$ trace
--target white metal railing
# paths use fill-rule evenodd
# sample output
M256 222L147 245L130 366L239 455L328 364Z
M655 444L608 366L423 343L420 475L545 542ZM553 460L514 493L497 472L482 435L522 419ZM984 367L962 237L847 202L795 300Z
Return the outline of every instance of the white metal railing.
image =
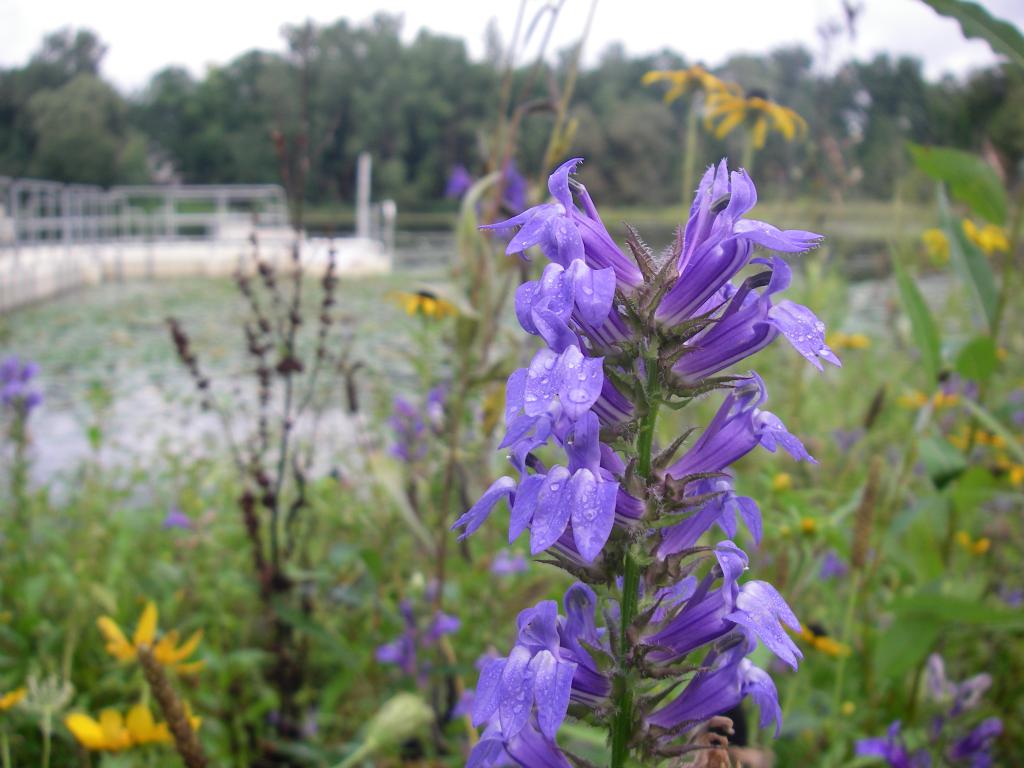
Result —
M29 245L47 245L128 241L245 239L254 229L287 227L287 205L283 189L277 185L171 186L123 186L107 189L86 185L73 185L43 180L0 177L0 249Z

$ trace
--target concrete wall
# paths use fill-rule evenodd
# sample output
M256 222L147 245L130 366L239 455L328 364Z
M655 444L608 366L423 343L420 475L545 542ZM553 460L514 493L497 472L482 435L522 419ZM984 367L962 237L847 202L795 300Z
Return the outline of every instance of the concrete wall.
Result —
M0 248L0 314L71 290L110 281L198 276L226 276L235 272L241 264L252 264L252 246L244 237L210 241L119 242L69 245L37 245ZM302 242L302 260L315 276L325 264L331 247L335 249L339 275L358 276L384 273L390 270L390 259L380 241L362 238L350 238L331 242L321 237ZM278 265L287 264L290 259L292 239L288 229L259 233L259 255Z

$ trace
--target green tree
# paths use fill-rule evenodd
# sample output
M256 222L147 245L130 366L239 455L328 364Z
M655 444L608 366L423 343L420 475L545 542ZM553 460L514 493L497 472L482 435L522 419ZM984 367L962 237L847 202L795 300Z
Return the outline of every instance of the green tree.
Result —
M135 181L146 179L144 139L128 127L126 103L114 89L93 75L82 73L61 87L39 92L28 102L28 110L36 136L36 144L31 167L33 175L62 181L108 185L121 181Z

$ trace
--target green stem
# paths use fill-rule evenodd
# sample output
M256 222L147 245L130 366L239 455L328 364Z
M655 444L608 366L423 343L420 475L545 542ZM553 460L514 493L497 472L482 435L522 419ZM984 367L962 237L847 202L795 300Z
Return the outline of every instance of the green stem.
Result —
M626 672L628 666L626 661L631 645L629 635L629 629L638 613L640 576L640 564L631 548L627 548L624 556L620 630L618 654L618 672L614 682L613 695L617 704L615 716L612 726L612 750L610 768L624 768L629 752L629 742L633 728L633 710L634 698L631 683ZM637 438L638 472L645 481L649 481L651 477L653 439L660 402L660 385L657 355L650 355L645 358L647 373L647 387L646 391L647 411L642 419Z
M610 768L624 768L629 752L629 741L632 734L634 697L630 681L624 670L624 662L630 648L628 630L636 615L639 601L640 563L628 548L624 558L624 575L621 608L621 617L619 659L620 672L616 677L614 684L614 692L617 703L615 717L612 727L612 750Z
M2 757L2 764L3 768L12 768L9 741L9 736L6 726L0 732L0 757Z
M1010 285L1014 272L1014 261L1024 225L1024 182L1019 187L1016 204L1016 209L1009 230L1009 246L1002 265L1001 286L991 333L994 344L998 345L1001 327L1009 297Z
M637 470L640 476L646 481L651 477L652 450L654 433L660 402L660 383L658 377L658 360L655 356L645 358L647 373L647 386L646 390L647 412L643 417L639 428L637 440L638 458Z
M49 768L50 764L51 742L51 734L52 730L51 717L51 712L45 711L41 725L43 737L41 764L41 768Z
M849 644L852 623L858 596L859 595L862 575L859 569L855 574L851 584L840 634L840 642ZM833 718L840 712L845 670L847 659L846 655L840 655L837 665L833 696Z

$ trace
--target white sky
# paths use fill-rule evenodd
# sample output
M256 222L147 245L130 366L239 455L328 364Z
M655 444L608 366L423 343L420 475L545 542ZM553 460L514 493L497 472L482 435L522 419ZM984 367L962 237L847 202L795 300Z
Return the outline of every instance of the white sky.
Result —
M138 89L158 70L170 64L183 65L199 77L210 63L222 64L250 48L281 49L280 26L310 19L326 23L341 17L360 22L380 10L404 15L404 36L411 38L421 27L466 39L474 57L482 56L484 29L495 18L505 39L510 35L518 2L475 0L311 0L228 2L224 0L183 0L144 2L121 0L0 0L0 67L24 64L46 33L65 26L93 28L108 46L103 72L124 90ZM712 66L736 52L764 52L785 44L802 43L817 54L821 48L816 30L822 22L842 15L839 0L599 0L587 53L590 61L611 42L622 42L629 54L652 52L667 47ZM855 45L845 43L839 54L867 58L879 51L913 54L924 59L930 77L946 72L960 73L996 60L984 42L964 40L956 23L940 17L918 0L860 0L865 4ZM579 37L591 0L566 0L553 41L552 51L570 44ZM1024 0L984 0L991 13L1024 27ZM527 0L529 9L540 9L544 0Z

